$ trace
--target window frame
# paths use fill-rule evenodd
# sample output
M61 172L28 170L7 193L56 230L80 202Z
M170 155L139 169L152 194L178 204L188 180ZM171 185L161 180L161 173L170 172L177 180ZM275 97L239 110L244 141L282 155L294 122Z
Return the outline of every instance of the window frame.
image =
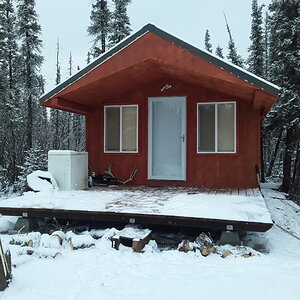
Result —
M123 153L127 154L134 153L138 153L139 148L138 141L139 127L138 129L139 119L139 106L136 104L128 104L123 105L104 105L104 153ZM136 151L126 151L122 150L123 143L122 142L122 130L123 126L122 121L122 112L124 107L136 107ZM120 147L119 151L113 150L106 150L106 125L107 113L106 115L107 108L111 108L110 107L116 108L120 108L120 129L119 127L120 133Z
M196 124L197 130L197 150L196 148L197 154L236 154L237 152L237 130L236 126L237 114L237 102L235 101L223 101L221 102L198 102L197 105L197 126ZM234 106L234 151L219 151L217 150L218 146L218 112L217 105L220 104L233 104ZM208 105L208 104L212 105L213 103L215 106L215 147L214 151L199 151L199 122L199 109L200 105Z

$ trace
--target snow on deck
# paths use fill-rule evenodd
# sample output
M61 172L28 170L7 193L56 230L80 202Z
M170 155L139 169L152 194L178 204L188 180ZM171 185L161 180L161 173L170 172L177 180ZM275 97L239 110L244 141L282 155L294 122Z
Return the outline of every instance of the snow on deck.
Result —
M249 222L272 223L271 217L261 193L257 190L249 195L245 195L234 194L203 192L189 192L182 189L164 189L158 188L122 189L111 187L113 188L93 189L82 191L51 191L35 193L33 192L26 192L21 196L0 201L0 207L31 208L56 209L93 211L158 215L228 220Z

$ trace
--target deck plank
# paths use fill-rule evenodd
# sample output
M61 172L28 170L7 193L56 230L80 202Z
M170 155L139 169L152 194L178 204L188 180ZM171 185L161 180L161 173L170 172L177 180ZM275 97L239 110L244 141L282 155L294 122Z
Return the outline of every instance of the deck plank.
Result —
M233 188L231 194L232 195L238 195L239 194L239 190L237 188Z
M203 189L202 193L207 194L209 194L211 189L209 188L203 187Z
M239 188L238 191L239 195L244 196L246 196L246 190L243 188Z
M232 189L230 188L225 188L223 193L225 194L223 195L231 195L232 191Z
M253 189L245 189L246 193L246 196L250 196L253 197L254 196L253 191Z
M253 188L253 193L255 197L263 196L262 195L260 191L259 188L255 188L254 190Z

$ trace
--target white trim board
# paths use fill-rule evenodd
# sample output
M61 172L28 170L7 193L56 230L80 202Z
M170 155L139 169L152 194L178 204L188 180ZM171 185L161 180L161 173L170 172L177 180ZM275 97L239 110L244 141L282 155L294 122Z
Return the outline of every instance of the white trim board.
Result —
M139 119L139 106L136 104L132 104L134 105L104 105L104 136L103 134L104 140L104 153L138 153L139 148L138 141L139 129L138 131ZM124 107L136 107L137 111L136 128L136 151L123 151L122 148L122 108ZM120 109L120 150L118 151L114 151L106 150L106 109L110 107L119 107Z
M236 110L237 105L236 101L223 101L221 102L198 102L197 105L197 122L196 126L197 130L197 141L196 150L197 154L235 154L236 152L236 144L237 146L236 138L237 140L236 131L237 133L236 124L236 118L237 108ZM234 104L234 151L217 151L217 142L218 137L217 126L217 116L218 118L217 111L217 104ZM199 151L199 107L200 105L204 105L206 104L214 104L215 106L215 151Z

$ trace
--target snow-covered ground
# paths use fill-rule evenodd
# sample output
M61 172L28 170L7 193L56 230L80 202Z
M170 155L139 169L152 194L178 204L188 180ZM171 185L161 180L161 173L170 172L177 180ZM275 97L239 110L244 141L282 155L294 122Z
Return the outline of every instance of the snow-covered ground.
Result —
M256 249L264 249L260 252L253 250L254 256L247 258L242 257L239 253L248 252L250 248L225 246L224 250L229 249L235 254L222 258L216 253L203 258L199 251L185 253L175 250L159 251L154 241L146 246L145 253L133 253L131 248L121 247L119 251L111 248L111 241L106 238L114 234L114 229L104 230L102 239L92 240L87 231L83 240L92 247L73 251L68 245L66 241L60 246L58 239L52 236L33 233L25 238L21 236L21 240L41 241L39 245L32 244L24 247L7 244L13 237L5 235L2 236L4 247L9 247L12 253L12 262L17 265L13 270L13 279L8 289L0 294L0 299L10 300L23 299L39 300L74 299L90 300L97 299L194 299L251 300L279 300L284 299L299 300L300 296L300 241L275 225L268 233L250 233L245 238L245 243ZM290 231L296 236L300 237L300 208L289 201L283 199L283 194L271 190L269 186L265 186L264 193L267 205L271 213L273 220L286 230ZM32 248L36 251L31 255L21 255ZM81 237L77 237L73 240L80 244ZM72 238L72 233L66 234Z

